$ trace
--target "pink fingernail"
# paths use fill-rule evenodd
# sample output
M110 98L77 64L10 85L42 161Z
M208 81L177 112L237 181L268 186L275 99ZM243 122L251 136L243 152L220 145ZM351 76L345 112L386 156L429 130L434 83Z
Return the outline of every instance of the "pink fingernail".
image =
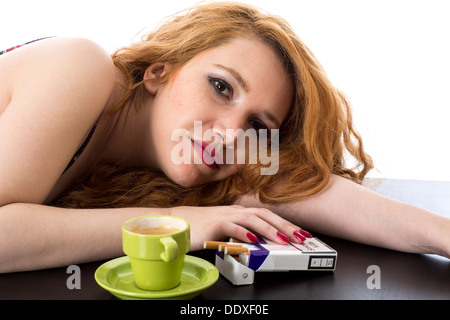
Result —
M303 242L307 239L298 232L296 230L293 234L295 238L296 237L299 241Z
M312 238L313 236L308 232L304 230L300 229L299 232L304 236L307 238Z
M290 241L289 238L285 235L279 232L277 232L277 236L283 241L287 243L291 242Z
M249 232L247 233L247 237L250 241L254 243L258 241L258 238L253 234Z

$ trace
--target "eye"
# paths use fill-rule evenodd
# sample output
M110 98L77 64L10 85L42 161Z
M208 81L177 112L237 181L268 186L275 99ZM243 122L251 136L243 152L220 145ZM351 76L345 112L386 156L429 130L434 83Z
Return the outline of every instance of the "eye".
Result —
M233 95L233 90L231 86L224 80L217 78L208 77L210 83L217 93L226 98L230 101Z
M259 130L267 130L267 135L269 138L270 133L270 129L269 131L268 128L265 124L265 123L259 120L250 120L249 123L251 127L252 128L257 131L257 135L259 135Z

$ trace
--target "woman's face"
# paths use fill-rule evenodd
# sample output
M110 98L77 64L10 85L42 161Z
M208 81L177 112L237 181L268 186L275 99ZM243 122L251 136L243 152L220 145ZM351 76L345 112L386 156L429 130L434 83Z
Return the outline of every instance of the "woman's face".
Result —
M237 160L238 150L237 135L240 128L244 131L264 129L278 129L287 115L293 98L294 86L292 79L287 73L277 55L264 43L257 38L234 38L225 44L202 52L171 74L168 82L156 84L150 108L150 141L153 161L167 176L180 185L190 186L223 179L235 173L242 164Z

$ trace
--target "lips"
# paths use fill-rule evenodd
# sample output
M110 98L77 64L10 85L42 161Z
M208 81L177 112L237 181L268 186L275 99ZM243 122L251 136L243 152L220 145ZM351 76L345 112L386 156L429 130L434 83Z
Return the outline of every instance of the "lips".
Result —
M220 168L218 164L216 162L214 158L215 154L215 149L211 147L211 145L206 142L197 140L191 140L192 143L195 151L205 165L211 169L216 170Z

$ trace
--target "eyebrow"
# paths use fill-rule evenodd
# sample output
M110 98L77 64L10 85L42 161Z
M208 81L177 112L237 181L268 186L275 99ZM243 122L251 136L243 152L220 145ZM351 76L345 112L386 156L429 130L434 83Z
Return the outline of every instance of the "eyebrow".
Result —
M215 64L213 65L224 70L231 74L236 80L241 87L242 87L244 91L248 92L248 88L246 83L245 81L239 73L239 72L232 68L224 66L220 64ZM268 120L275 124L278 128L281 126L280 122L276 119L274 115L268 111L264 111L263 114Z
M281 127L281 125L277 119L273 116L273 114L268 111L264 111L263 113L265 117L269 119L270 121L274 123L277 128Z
M214 64L214 66L218 67L225 70L231 74L236 80L240 86L244 89L244 91L248 92L248 88L245 81L244 80L240 74L235 69L224 66L220 64Z

